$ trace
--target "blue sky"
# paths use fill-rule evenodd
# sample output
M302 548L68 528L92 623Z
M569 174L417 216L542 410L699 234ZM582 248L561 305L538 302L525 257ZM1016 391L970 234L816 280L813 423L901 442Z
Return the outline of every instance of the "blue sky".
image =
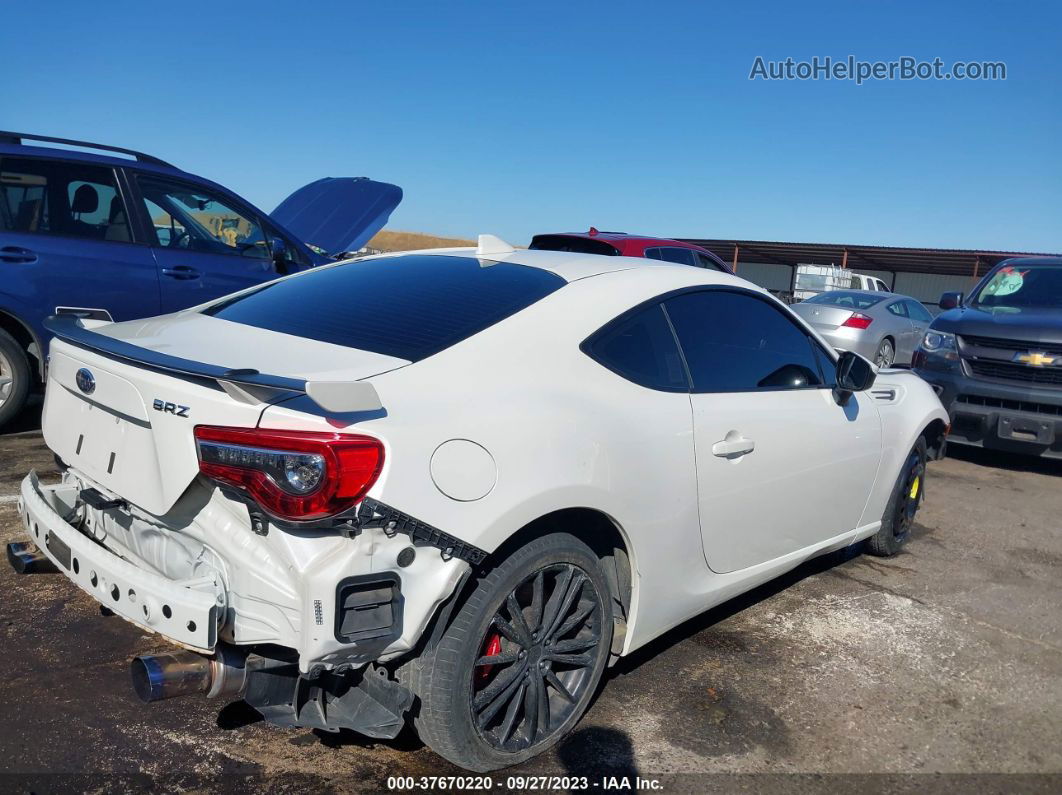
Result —
M295 187L319 177L364 175L402 185L406 196L390 227L463 237L489 231L522 245L536 232L597 227L661 235L1062 252L1062 66L1058 58L1062 3L729 3L369 3L318 1L298 3L7 3L3 11L4 65L0 73L0 128L102 141L150 151L188 170L219 181L269 211ZM1005 61L1006 81L768 82L747 79L755 56L776 60L849 55L867 61L901 58Z

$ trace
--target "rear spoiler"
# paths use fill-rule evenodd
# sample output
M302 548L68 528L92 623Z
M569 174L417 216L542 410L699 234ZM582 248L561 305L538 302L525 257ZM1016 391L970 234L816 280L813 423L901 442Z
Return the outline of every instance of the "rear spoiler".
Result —
M373 385L364 381L314 381L264 374L250 368L228 368L178 357L135 345L126 341L95 332L84 325L81 318L68 314L50 316L44 320L44 327L56 337L75 346L110 358L172 374L216 381L220 387L237 400L254 403L265 402L283 395L292 396L304 394L325 411L342 413L381 410L383 405Z

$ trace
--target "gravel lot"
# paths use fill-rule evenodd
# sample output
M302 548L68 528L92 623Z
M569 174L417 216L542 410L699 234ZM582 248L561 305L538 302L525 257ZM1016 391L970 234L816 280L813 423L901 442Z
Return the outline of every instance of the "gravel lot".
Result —
M696 619L620 663L576 733L553 753L493 778L501 785L509 773L589 775L591 788L612 774L657 779L665 790L948 790L959 786L994 791L1062 791L1062 466L959 450L929 467L928 496L914 539L903 554L887 561L854 554L815 562L784 578ZM127 661L132 655L166 647L120 619L102 617L95 603L59 575L18 576L6 566L0 568L4 649L0 664L0 769L9 790L110 789L154 785L168 789L325 790L386 789L388 776L460 774L406 732L394 742L372 742L353 735L281 730L260 722L249 708L188 698L141 706L128 684ZM13 496L26 470L55 471L31 416L0 440L0 541L21 539Z

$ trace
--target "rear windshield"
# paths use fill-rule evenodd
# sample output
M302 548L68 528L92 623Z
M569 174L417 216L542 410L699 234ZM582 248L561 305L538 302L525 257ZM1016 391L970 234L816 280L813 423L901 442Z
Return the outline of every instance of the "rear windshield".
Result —
M241 324L414 361L428 357L535 303L564 285L565 281L549 271L510 263L499 263L468 257L436 255L407 255L344 263L271 284L253 292L216 304L203 313Z
M619 254L618 249L605 241L575 236L561 235L538 235L533 238L529 248L536 250L549 250L614 256Z
M819 304L832 305L847 308L863 309L873 306L889 296L843 291L829 291L810 298L805 302Z

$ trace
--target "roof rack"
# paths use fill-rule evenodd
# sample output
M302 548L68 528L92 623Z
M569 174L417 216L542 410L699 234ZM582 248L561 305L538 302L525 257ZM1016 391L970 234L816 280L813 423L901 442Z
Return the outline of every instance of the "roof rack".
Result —
M150 155L130 149L70 139L5 131L0 130L0 143L5 143L18 145L22 144L24 140L46 142L94 149L125 154L134 157L137 161L155 164L171 168L175 168L172 164Z

